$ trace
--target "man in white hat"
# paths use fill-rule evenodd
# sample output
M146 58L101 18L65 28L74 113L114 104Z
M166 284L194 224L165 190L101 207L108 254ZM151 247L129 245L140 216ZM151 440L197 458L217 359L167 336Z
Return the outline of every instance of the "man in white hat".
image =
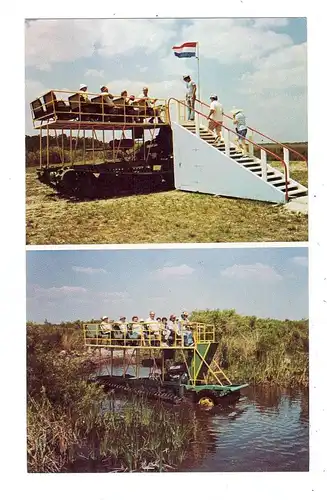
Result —
M100 329L102 334L110 334L110 333L112 330L112 326L108 317L109 316L102 316L100 325Z
M80 84L80 88L79 93L83 98L86 101L84 102L89 102L89 100L87 90L88 89L87 85L83 84Z
M196 93L197 87L195 82L191 79L190 75L185 75L184 74L183 79L186 85L186 103L188 107L188 120L194 121L194 110L196 97Z
M187 347L193 346L194 342L192 333L191 328L191 323L188 316L189 316L187 311L183 311L181 315L181 318L178 320L180 332L183 334L184 341L184 345Z
M246 118L242 109L236 108L231 109L231 113L233 117L233 123L235 124L237 136L236 143L240 149L242 153L246 155L247 153L247 147L245 139L246 139L247 131Z
M120 330L126 338L127 334L128 326L126 321L126 317L124 316L120 316L118 324L119 324L119 328Z
M208 126L209 130L213 132L215 137L215 142L219 143L222 139L222 134L223 112L223 107L219 100L217 95L213 94L210 97L211 104L210 105L210 109L208 117L208 122L209 120Z

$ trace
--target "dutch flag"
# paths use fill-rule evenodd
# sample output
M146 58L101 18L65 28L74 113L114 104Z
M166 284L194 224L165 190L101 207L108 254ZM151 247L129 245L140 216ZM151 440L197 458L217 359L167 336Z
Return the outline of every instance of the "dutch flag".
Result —
M180 46L176 46L172 47L175 56L181 58L192 57L196 57L196 48L197 42L186 42Z

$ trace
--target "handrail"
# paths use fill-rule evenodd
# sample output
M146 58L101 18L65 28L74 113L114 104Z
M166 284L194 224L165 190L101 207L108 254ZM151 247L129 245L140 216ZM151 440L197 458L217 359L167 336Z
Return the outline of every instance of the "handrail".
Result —
M248 129L275 143L287 149L298 156L298 157L302 158L308 169L308 162L306 157L294 149L290 147L285 144L281 143L257 130L252 127L248 126L247 127ZM196 99L196 103L197 102L209 108L210 106L206 103ZM233 119L232 117L225 113L222 114L229 119Z
M244 140L251 144L268 153L275 157L279 161L283 164L284 168L285 184L285 198L287 202L289 200L288 191L288 176L287 167L285 161L277 155L264 147L245 137ZM168 115L169 123L171 123L170 114L170 102L172 100L181 104L185 107L189 107L184 102L174 98L168 98ZM222 127L237 136L238 134L233 130L226 126L222 124L221 125ZM203 117L207 118L207 116L194 108L194 112ZM212 121L219 125L221 124L213 120Z
M59 114L61 120L66 120L70 121L77 118L83 121L91 121L86 118L91 115L97 119L96 121L107 121L121 123L125 122L130 123L136 121L135 118L140 119L136 123L143 123L142 119L154 118L151 123L155 124L156 119L161 118L164 124L167 123L167 98L149 97L149 101L154 101L152 106L148 106L144 103L140 103L138 99L130 101L128 96L126 101L123 96L111 94L113 106L110 113L106 102L102 101L95 102L91 97L101 98L105 95L101 93L84 92L89 98L84 102L80 102L76 97L76 109L72 110L69 99L73 96L77 96L83 94L79 91L52 89L32 101L30 105L34 127L37 122L46 122L53 118L57 120ZM51 94L51 95L45 103L45 97ZM38 100L40 101L39 105L34 103ZM63 103L65 106L58 107ZM92 106L92 110L87 108Z

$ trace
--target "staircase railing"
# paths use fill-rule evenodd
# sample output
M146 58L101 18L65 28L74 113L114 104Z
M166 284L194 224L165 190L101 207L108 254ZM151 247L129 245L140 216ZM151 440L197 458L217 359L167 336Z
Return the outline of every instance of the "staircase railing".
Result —
M289 176L289 166L284 159L263 146L247 138L243 139L250 145L249 149L255 146L260 149L260 160L262 172L262 179L267 182L267 153L277 159L282 165L284 169L285 185L285 201L289 200L288 188ZM182 116L181 111L183 110L184 121L186 118L186 112L188 107L184 100L182 101L175 98L169 98L168 103L168 119L170 124L171 122L170 102L173 101L177 104L177 120L179 124ZM225 155L230 156L230 147L231 139L231 135L238 137L236 131L231 129L222 123L222 128L224 131ZM195 116L195 123L196 135L200 137L200 125L203 125L202 121L204 117L207 121L207 115L195 109L194 108Z
M307 169L308 167L308 162L306 157L294 149L272 138L252 127L247 125L247 129L254 133L255 133L264 138L283 148L283 153L284 159L287 164L289 164L289 156L290 151L292 153L305 162ZM202 111L202 106L204 106L208 108L210 108L210 106L206 103L197 99L196 98L196 102L200 104L201 108L201 113ZM230 120L234 120L232 119L234 118L225 113L223 113L224 117L225 117Z

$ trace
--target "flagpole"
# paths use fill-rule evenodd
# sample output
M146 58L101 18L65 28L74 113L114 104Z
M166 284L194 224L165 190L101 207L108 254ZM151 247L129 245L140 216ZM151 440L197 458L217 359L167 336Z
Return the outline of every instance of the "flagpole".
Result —
M197 42L197 62L198 80L198 100L201 100L200 89L200 72L199 55L200 55L199 50L199 42Z

